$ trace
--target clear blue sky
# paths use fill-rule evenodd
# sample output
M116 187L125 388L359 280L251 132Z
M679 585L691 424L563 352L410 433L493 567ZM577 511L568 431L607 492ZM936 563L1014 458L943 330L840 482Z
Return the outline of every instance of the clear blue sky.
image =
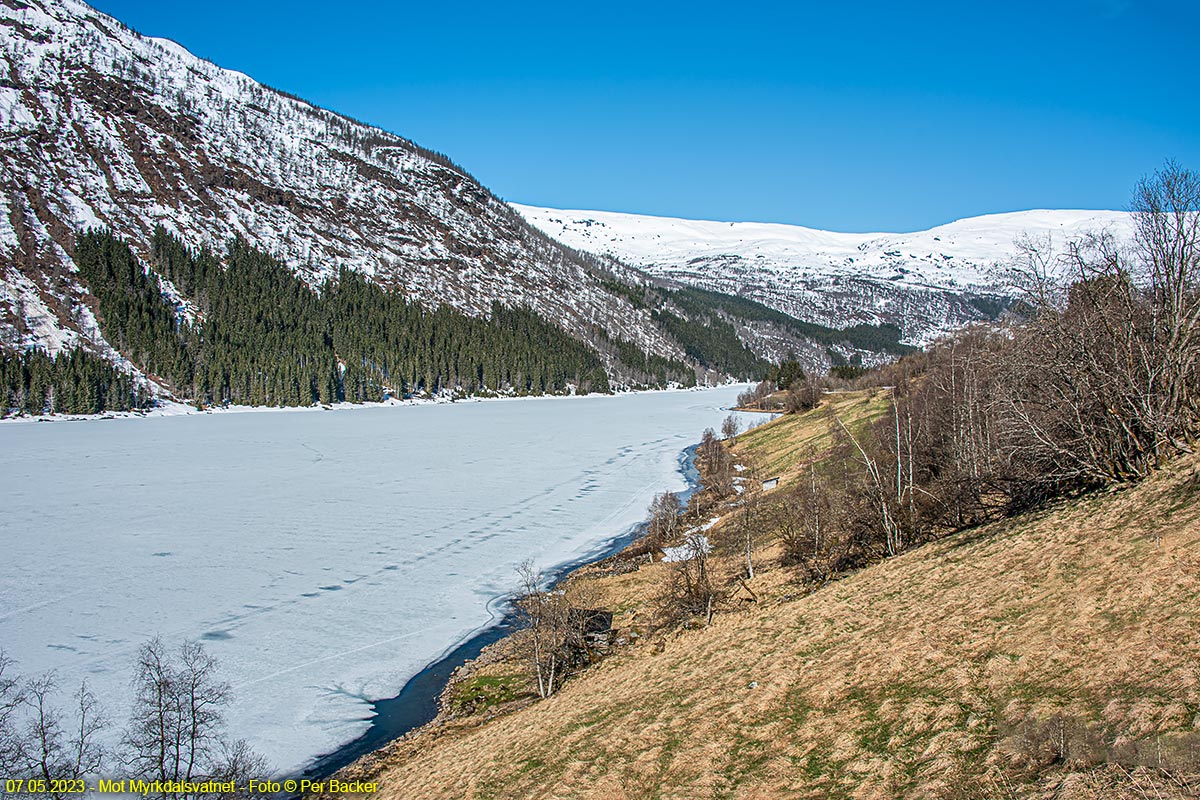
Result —
M915 230L965 216L1038 207L1124 208L1134 181L1170 157L1200 169L1200 4L1191 0L995 0L944 2L656 2L652 0L372 3L253 0L190 2L99 0L94 5L145 34L172 38L204 58L447 153L503 198L531 204L725 220L779 221L840 230Z

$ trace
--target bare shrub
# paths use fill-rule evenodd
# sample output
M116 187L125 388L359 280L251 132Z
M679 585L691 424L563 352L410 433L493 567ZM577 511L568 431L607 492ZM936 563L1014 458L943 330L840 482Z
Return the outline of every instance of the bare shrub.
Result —
M684 536L682 556L672 563L668 577L658 598L659 615L669 624L684 622L697 616L710 620L719 595L710 567L710 545L706 537L698 531L693 531Z

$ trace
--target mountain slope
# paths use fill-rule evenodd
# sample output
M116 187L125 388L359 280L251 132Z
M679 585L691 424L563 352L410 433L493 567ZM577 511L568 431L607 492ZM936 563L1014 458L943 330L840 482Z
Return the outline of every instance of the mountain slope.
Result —
M1050 235L1059 243L1088 230L1106 228L1122 238L1130 235L1129 215L1123 212L1051 210L1028 211L964 219L916 233L840 233L780 224L702 221L595 211L558 210L513 204L531 224L575 249L613 256L655 275L698 287L748 297L797 318L839 328L859 323L898 323L910 341L921 342L989 314L995 298L1008 296L1003 262L1015 252L1014 241L1023 234Z
M613 263L604 267L546 238L449 160L397 136L319 108L199 59L171 41L143 37L76 0L0 0L0 342L9 348L40 347L52 353L81 344L121 361L101 335L87 287L78 280L71 258L76 231L95 226L107 226L148 262L151 233L158 224L192 247L206 246L220 253L234 236L272 255L314 287L344 266L429 307L445 304L472 315L488 314L494 301L528 307L580 338L594 339L597 324L612 337L665 357L681 357L682 350L650 320L649 314L601 287L595 273L628 272ZM178 297L173 286L163 280L163 292Z
M645 636L581 675L549 699L488 719L488 712L453 720L391 746L357 768L381 783L381 797L530 798L1095 798L1196 797L1181 781L1200 772L1200 699L1194 614L1200 591L1200 484L1192 457L1129 489L1063 502L1048 510L980 527L918 548L807 592L762 552L757 576L705 626ZM785 417L741 435L734 449L775 461L785 484L809 447L835 436L831 412L853 425L884 408L886 395L843 394L828 397L829 408ZM620 636L642 629L671 565L638 563L635 571L598 568L577 576L604 607L614 608ZM731 575L742 562L737 519L727 518L708 532L714 543L712 568Z

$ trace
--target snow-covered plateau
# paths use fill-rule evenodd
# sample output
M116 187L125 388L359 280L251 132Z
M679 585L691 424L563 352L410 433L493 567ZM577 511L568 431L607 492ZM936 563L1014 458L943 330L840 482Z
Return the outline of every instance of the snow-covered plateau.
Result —
M532 225L574 249L617 258L654 276L724 293L745 296L798 318L837 327L860 323L892 322L901 326L910 341L922 343L980 316L978 306L973 311L970 300L1013 295L1008 275L1018 239L1026 236L1059 246L1088 232L1108 231L1123 241L1132 236L1132 221L1127 211L1037 210L972 217L914 233L842 233L783 224L691 220L602 211L564 210L512 204Z
M458 641L497 618L503 598L515 587L515 566L528 557L544 569L586 556L642 519L654 492L683 489L678 458L706 427L718 427L743 385L702 391L362 409L354 413L222 414L0 426L0 474L5 512L0 518L0 642L27 676L55 669L64 688L86 679L118 724L127 713L134 653L147 639L160 634L168 644L198 638L218 659L236 697L228 715L231 733L246 738L281 770L292 770L358 736L368 726L369 700L393 696L409 678Z

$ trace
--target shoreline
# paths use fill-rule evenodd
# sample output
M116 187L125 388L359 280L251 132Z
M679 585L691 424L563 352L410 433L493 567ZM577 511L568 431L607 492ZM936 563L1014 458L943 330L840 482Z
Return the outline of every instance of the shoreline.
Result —
M372 701L371 708L375 715L370 719L368 729L357 738L311 760L296 777L317 780L323 780L390 744L435 721L440 713L440 698L458 668L477 658L485 648L506 638L516 630L517 616L508 597L497 597L488 603L489 608L501 609L492 621L449 648L406 681L396 696ZM649 521L644 519L624 531L602 542L589 552L548 571L548 588L553 588L582 568L605 560L622 552L644 534ZM674 493L684 502L699 488L699 476L695 461L698 444L691 444L677 456L678 467L687 485L683 490ZM658 391L692 391L688 390L653 390Z
M0 417L0 426L24 424L159 419L210 415L214 416L230 414L338 412L377 408L420 407L474 403L537 400L547 401L605 397L610 398L659 393L694 392L751 384L730 382L703 386L624 390L609 393L469 396L458 398L393 398L383 401L368 401L361 403L342 402L333 404L302 406L252 406L236 405L199 409L193 405L173 400L151 409L138 411L109 411L96 414L47 414L32 416L22 414Z

